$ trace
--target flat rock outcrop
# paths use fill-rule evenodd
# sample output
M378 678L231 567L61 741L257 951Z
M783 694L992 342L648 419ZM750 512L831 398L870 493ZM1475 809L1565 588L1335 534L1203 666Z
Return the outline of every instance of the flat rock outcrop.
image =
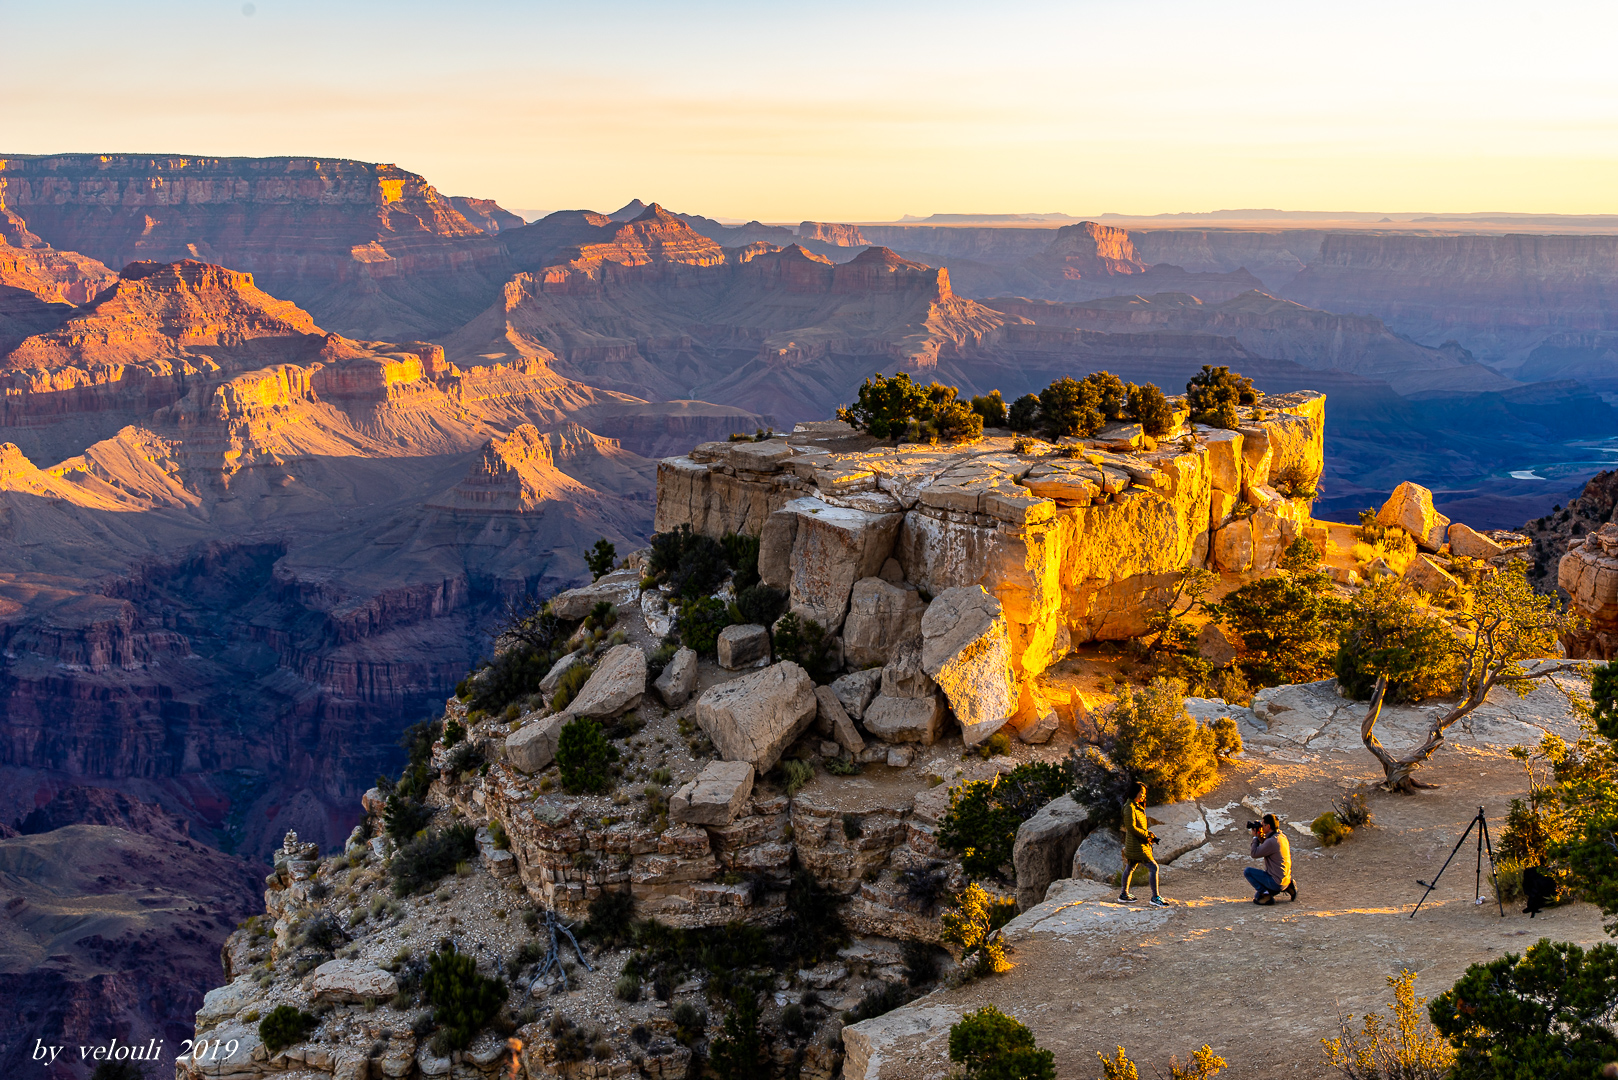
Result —
M746 803L753 789L755 770L751 763L740 761L715 761L706 765L694 779L681 786L669 799L669 818L678 823L721 827L730 825Z
M1087 441L989 438L967 445L880 445L837 421L805 424L786 439L750 444L709 443L658 464L657 531L685 526L716 539L731 531L760 536L759 572L764 583L790 591L793 609L840 633L847 663L890 665L913 617L914 603L894 590L914 587L917 599L978 587L1000 604L1014 693L1001 720L1015 712L1022 686L1076 643L1127 638L1145 632L1147 615L1168 600L1179 571L1191 565L1258 574L1272 569L1310 520L1311 499L1323 467L1324 396L1298 392L1264 398L1262 412L1247 409L1236 432L1182 423L1161 441L1119 430ZM885 690L874 708L880 724L931 738L922 696ZM844 702L851 716L870 721Z

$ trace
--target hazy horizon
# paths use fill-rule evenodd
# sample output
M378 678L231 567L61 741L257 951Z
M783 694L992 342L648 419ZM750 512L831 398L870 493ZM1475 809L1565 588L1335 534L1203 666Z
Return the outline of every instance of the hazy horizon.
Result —
M1136 216L1242 207L1438 206L1438 212L1618 213L1618 94L1604 46L1618 28L1618 10L1592 4L1556 4L1525 20L1517 7L1365 4L1350 13L1244 4L1022 3L988 17L963 4L865 6L839 2L761 13L738 3L562 5L486 1L447 9L420 3L321 5L302 0L180 0L162 5L7 5L9 77L0 92L0 147L10 153L109 152L132 146L220 156L312 155L389 162L425 175L446 193L491 198L515 207L615 206L651 194L671 206L743 219L888 221L937 213L1016 213L1019 206Z

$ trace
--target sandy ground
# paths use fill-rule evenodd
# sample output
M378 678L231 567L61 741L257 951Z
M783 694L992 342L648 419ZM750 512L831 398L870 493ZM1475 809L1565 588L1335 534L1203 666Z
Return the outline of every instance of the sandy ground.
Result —
M1379 793L1372 797L1374 825L1325 850L1291 830L1299 902L1255 907L1240 871L1250 864L1243 806L1231 808L1235 823L1164 873L1163 891L1174 903L1166 913L1104 901L1081 885L1090 898L1017 935L1012 972L930 995L905 1009L932 1028L889 1045L868 1077L936 1077L947 1069L947 1027L965 1010L992 1003L1029 1025L1041 1046L1055 1051L1058 1077L1099 1077L1096 1055L1124 1044L1146 1075L1207 1042L1227 1060L1234 1078L1335 1077L1324 1062L1320 1039L1337 1034L1339 1015L1364 1013L1392 1000L1383 978L1406 967L1418 972L1417 995L1434 996L1451 986L1469 964L1522 951L1541 937L1590 944L1605 940L1598 910L1581 903L1548 910L1531 920L1509 905L1502 919L1484 878L1486 905L1474 905L1475 848L1470 838L1418 915L1409 917L1423 890L1415 881L1432 879L1482 802L1497 837L1510 798L1523 790L1521 767L1506 754L1450 747L1422 775L1444 787L1411 798ZM1380 776L1368 754L1328 754L1308 764L1238 761L1204 807L1239 801L1306 823L1356 782ZM1138 880L1134 891L1143 901L1150 891Z

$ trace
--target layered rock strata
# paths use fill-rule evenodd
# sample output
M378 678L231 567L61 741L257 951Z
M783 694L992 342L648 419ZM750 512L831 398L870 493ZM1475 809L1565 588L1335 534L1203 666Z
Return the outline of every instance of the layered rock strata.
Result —
M1137 636L1185 567L1208 566L1236 574L1270 570L1309 520L1312 492L1322 470L1323 395L1301 392L1265 399L1263 410L1248 410L1234 432L1181 422L1170 436L1156 441L1131 425L1115 425L1094 439L1051 443L1033 439L987 438L967 446L882 446L838 423L803 424L790 438L762 443L708 443L658 465L657 531L686 526L715 539L730 532L760 535L759 571L765 583L789 590L794 610L840 632L865 663L888 659L897 634L909 634L913 608L897 591L914 588L917 599L980 586L1002 610L1008 659L1016 690L1076 643Z

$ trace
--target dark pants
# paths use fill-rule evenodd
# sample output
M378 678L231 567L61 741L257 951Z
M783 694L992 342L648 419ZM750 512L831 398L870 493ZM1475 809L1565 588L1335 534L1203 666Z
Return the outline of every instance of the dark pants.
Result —
M1254 867L1249 867L1244 870L1244 876L1248 883L1254 888L1255 892L1277 894L1282 891L1282 886L1270 875L1264 870Z
M1132 882L1133 874L1138 867L1147 867L1151 889L1151 896L1159 896L1159 864L1151 858L1137 861L1132 861L1126 857L1124 861L1124 872L1122 882L1121 895L1128 895Z

